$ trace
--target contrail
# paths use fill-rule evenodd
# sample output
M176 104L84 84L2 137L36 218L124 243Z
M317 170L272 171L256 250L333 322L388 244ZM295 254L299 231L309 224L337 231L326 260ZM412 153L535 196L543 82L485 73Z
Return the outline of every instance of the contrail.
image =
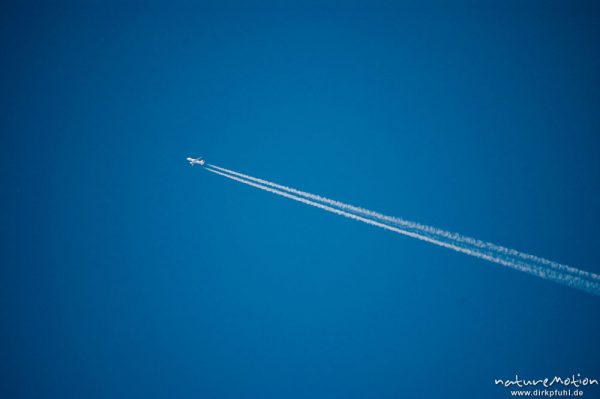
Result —
M485 252L476 247L471 248L444 241L438 238L432 237L375 220L340 209L287 192L222 171L211 165L206 165L206 170L238 182L287 198L324 210L342 216L420 240L475 257L499 264L549 280L550 280L600 296L600 282L585 278L576 273L563 272L551 267L546 267L533 263L528 263L518 259L509 259ZM580 270L570 267L568 269Z
M577 275L585 279L591 279L600 283L600 276L596 274L581 270L576 268L512 249L459 234L430 226L425 225L400 218L384 215L380 213L313 194L300 190L250 176L214 165L207 164L207 166L220 171L284 191L319 202L333 206L349 212L361 215L390 224L421 233L422 234L453 242L456 246L464 246L475 247L487 253L492 253L496 256L503 257L517 257L524 261L536 263L540 265L552 268L564 273L568 273Z

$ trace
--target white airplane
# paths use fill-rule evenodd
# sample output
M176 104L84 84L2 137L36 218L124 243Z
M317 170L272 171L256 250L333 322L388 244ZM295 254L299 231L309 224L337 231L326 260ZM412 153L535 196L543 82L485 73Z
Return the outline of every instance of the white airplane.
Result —
M205 164L205 160L201 158L203 157L195 158L188 157L186 158L190 163L190 165L198 165L202 166Z

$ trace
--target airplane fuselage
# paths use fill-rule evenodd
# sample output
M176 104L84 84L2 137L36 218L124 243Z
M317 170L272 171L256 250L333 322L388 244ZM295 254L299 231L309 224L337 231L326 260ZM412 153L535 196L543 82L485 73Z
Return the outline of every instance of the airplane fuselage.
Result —
M201 158L196 158L186 157L187 161L189 161L190 165L198 165L202 166L205 164L205 160L204 160Z

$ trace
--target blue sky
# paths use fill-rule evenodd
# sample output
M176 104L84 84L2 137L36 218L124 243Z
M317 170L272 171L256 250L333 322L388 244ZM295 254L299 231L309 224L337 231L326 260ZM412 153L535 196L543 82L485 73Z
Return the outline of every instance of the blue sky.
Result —
M599 298L285 200L188 166L185 156L205 156L209 162L389 214L451 230L600 273L598 199L600 187L599 126L600 8L586 2L514 2L418 6L392 3L265 3L93 4L17 2L1 5L2 87L2 264L0 268L2 361L0 396L13 398L196 397L222 398L507 397L507 391L493 385L493 379L519 375L539 377L578 373L600 379Z

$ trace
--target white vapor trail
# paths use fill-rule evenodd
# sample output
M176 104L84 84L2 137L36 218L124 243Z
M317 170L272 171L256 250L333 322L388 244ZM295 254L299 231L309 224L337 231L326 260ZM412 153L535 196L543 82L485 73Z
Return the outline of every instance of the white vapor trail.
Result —
M482 251L498 257L503 257L518 258L524 262L535 263L541 266L548 267L564 273L574 274L585 279L590 279L600 283L600 276L596 274L581 270L576 268L512 249L476 239L456 233L410 221L401 218L384 215L380 213L313 194L300 190L250 176L214 165L206 165L217 170L268 186L335 207L356 214L414 231L442 240L446 240L451 242L458 246L474 247Z
M400 225L387 224L384 219L377 217L375 212L364 210L365 212L352 211L347 207L362 209L308 193L303 192L263 180L258 179L211 165L206 165L205 169L216 174L238 182L293 200L342 216L413 238L505 266L597 295L600 295L600 281L586 275L597 276L593 274L581 271L570 266L563 270L536 262L528 262L524 259L514 258L484 250L475 245L469 246L463 242L457 243L444 236L433 237L424 232L407 226L403 229ZM374 214L369 217L366 212Z

